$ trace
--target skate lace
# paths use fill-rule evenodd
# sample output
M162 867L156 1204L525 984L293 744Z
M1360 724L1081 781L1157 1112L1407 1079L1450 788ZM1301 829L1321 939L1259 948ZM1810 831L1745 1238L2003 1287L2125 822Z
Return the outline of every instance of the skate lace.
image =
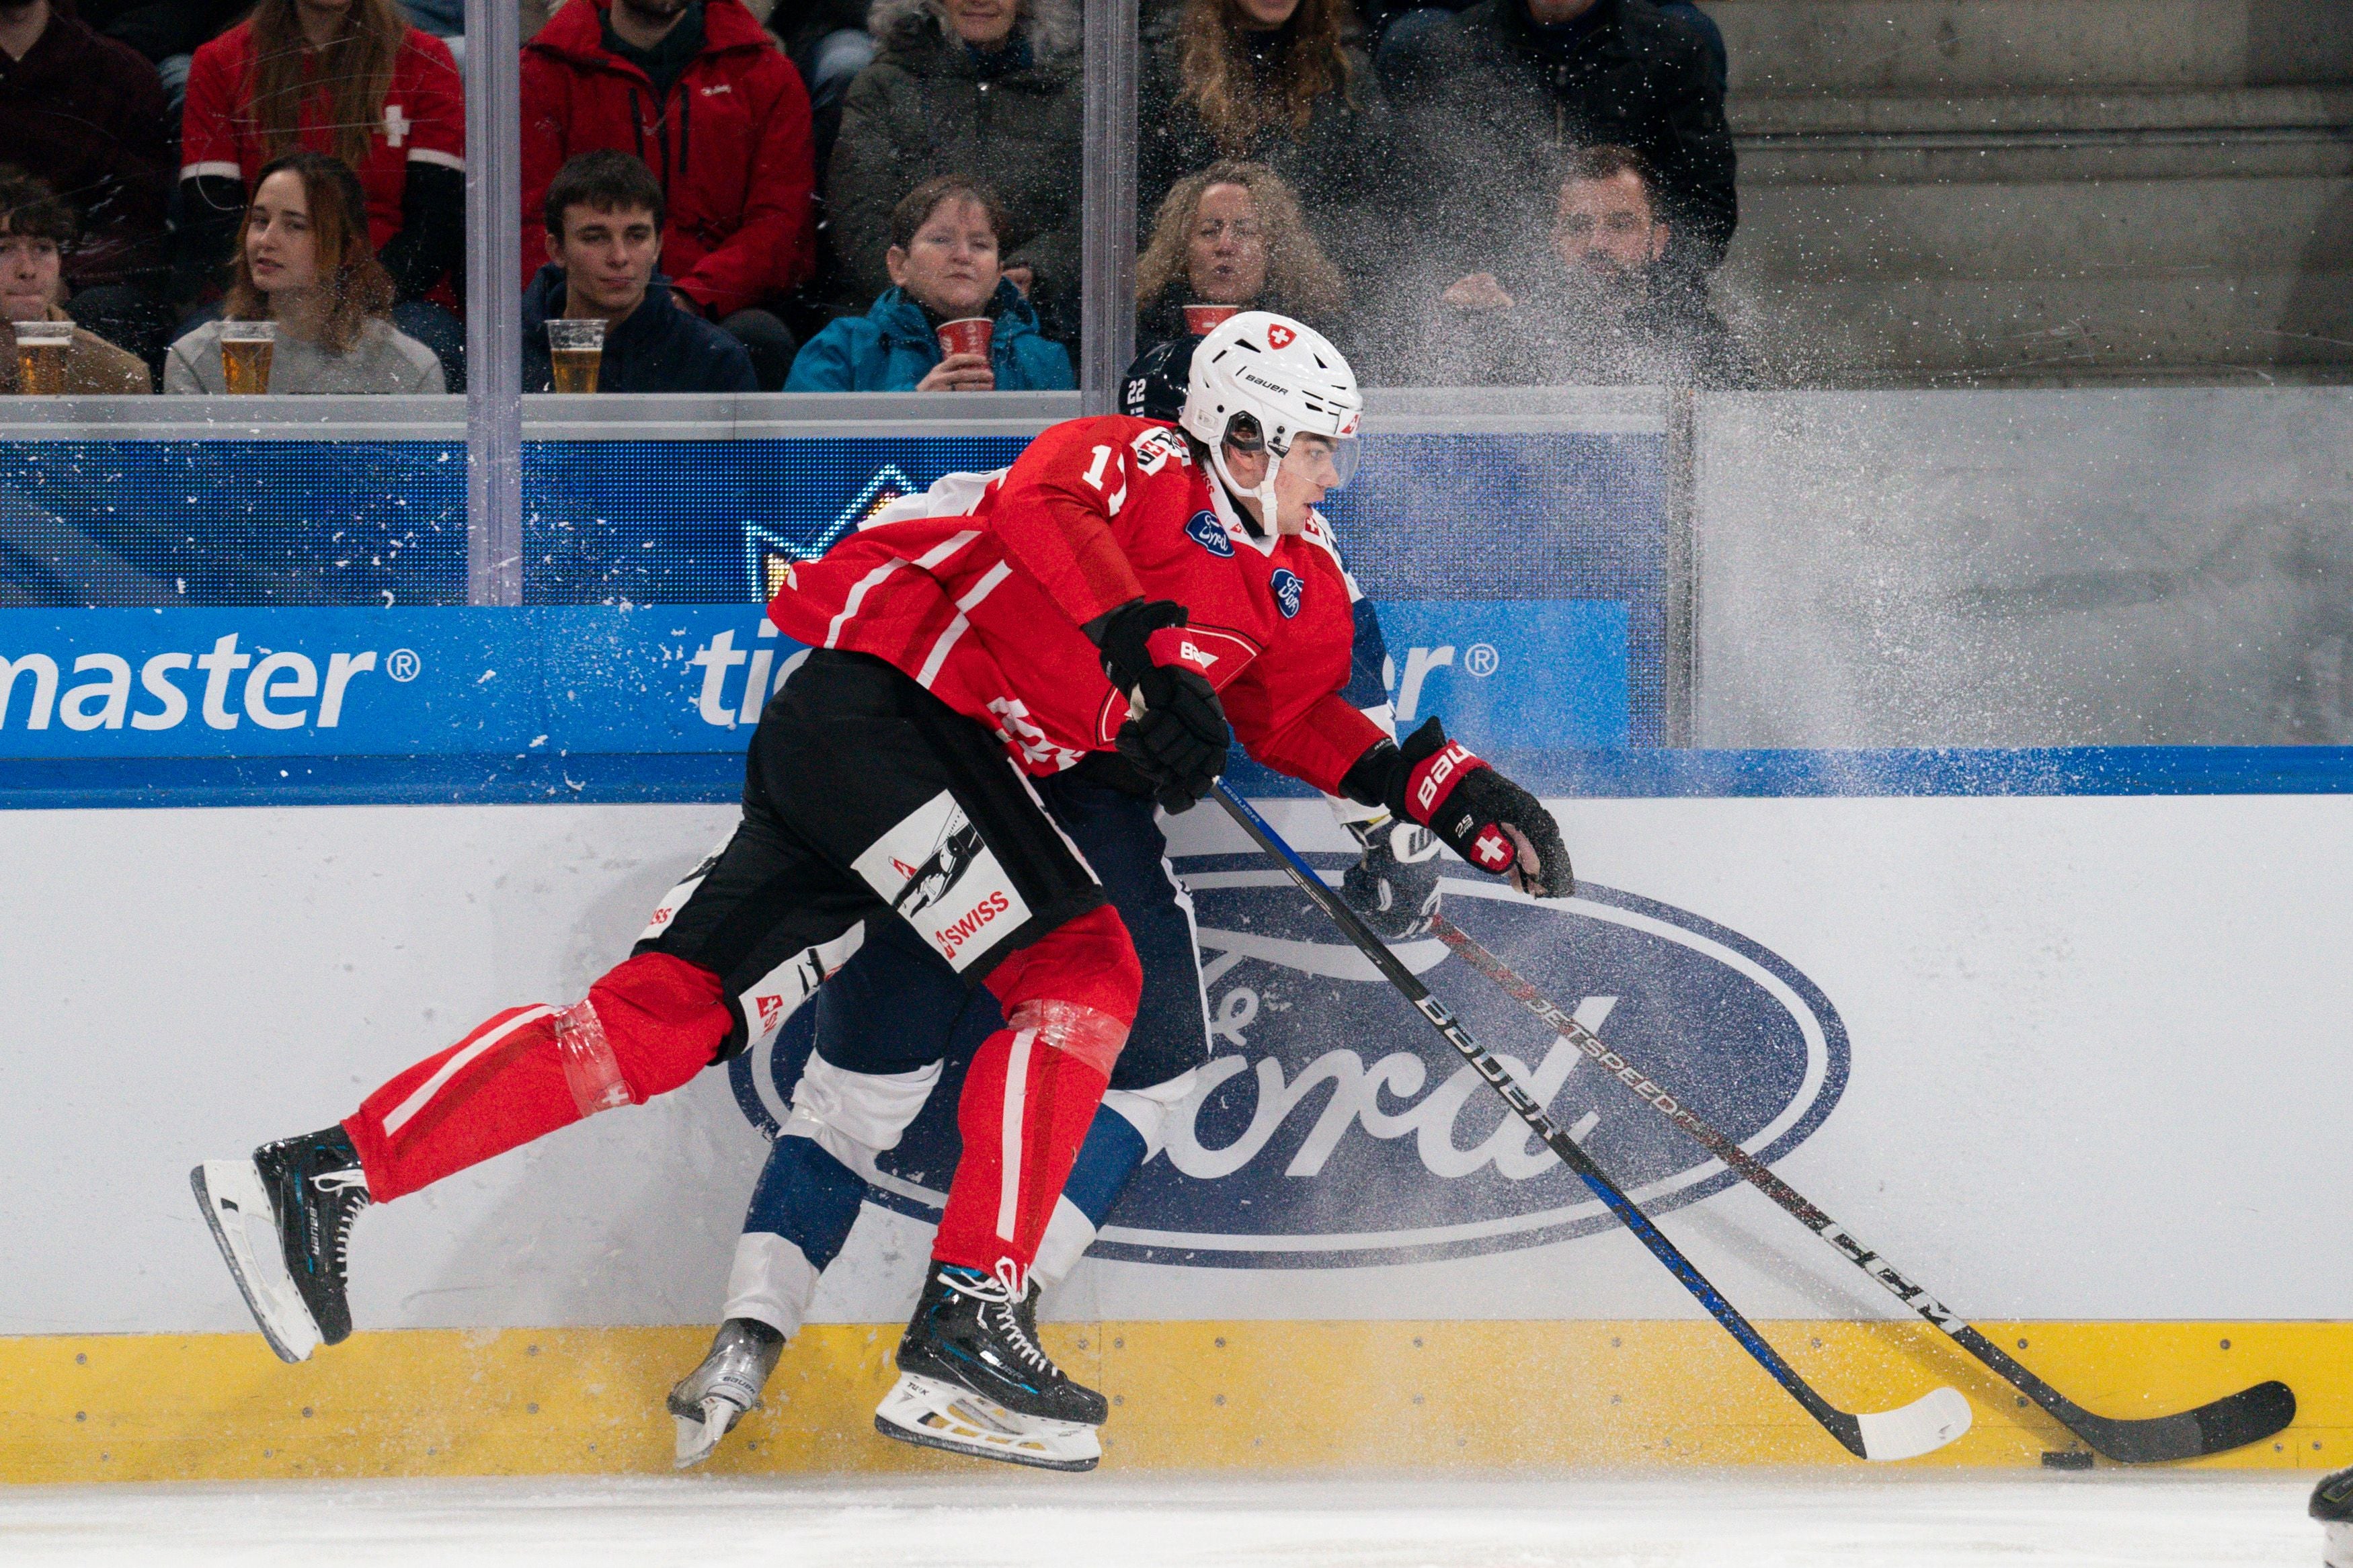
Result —
M1008 1258L997 1263L993 1282L1004 1292L1001 1298L992 1295L988 1298L998 1318L1002 1331L1018 1355L1034 1371L1044 1373L1053 1371L1050 1358L1029 1335L1017 1308L1027 1299L1027 1283L1022 1268Z
M366 1189L364 1173L359 1168L321 1173L311 1178L314 1187L330 1196L355 1193L355 1198L348 1198L336 1205L338 1210L332 1234L333 1256L339 1267L347 1255L351 1230L358 1214L374 1201Z

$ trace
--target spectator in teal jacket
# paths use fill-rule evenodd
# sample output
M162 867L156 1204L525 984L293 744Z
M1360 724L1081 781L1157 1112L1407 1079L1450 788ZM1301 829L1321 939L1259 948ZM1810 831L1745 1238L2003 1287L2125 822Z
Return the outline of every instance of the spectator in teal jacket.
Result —
M801 348L785 387L787 392L1067 390L1076 385L1068 352L1039 333L1036 313L1019 289L1003 277L998 247L1003 218L990 193L956 176L943 176L920 184L894 207L886 264L892 282L864 316L839 318ZM988 352L943 355L938 331L946 322L979 317L992 321Z

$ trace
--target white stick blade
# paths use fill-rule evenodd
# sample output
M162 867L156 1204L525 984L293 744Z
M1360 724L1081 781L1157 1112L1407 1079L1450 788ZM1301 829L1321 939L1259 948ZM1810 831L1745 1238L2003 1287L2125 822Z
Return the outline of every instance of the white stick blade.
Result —
M1890 1461L1912 1458L1938 1449L1964 1436L1972 1424L1972 1411L1967 1400L1954 1389L1939 1388L1912 1404L1893 1411L1861 1415L1858 1419L1867 1459L1873 1461Z

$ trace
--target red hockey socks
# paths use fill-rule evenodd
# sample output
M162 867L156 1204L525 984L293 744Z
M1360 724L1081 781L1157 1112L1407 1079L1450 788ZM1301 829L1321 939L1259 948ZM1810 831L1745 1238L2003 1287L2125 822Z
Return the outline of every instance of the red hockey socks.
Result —
M503 1010L449 1047L412 1066L375 1090L343 1125L358 1151L373 1200L398 1197L606 1109L642 1101L681 1086L707 1065L733 1026L717 975L669 955L655 953L627 960L592 985L586 1001L561 1009L543 1005Z
M1007 960L988 980L1007 1009L1008 1026L984 1042L966 1074L958 1112L963 1149L934 1250L935 1259L994 1274L1008 1260L1024 1274L1036 1253L1133 1020L1142 983L1140 966L1117 912L1106 906L1071 921Z

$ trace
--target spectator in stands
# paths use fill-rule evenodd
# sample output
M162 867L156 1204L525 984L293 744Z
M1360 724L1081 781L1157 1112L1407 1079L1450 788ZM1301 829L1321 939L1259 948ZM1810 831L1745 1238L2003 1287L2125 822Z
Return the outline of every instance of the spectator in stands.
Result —
M197 50L191 70L182 145L182 297L195 300L209 293L246 228L241 219L263 165L300 148L332 157L355 174L364 193L368 244L395 289L392 321L428 345L461 385L464 330L454 313L464 258L463 89L446 45L406 23L394 0L258 0L250 17Z
M126 44L157 68L165 94L170 124L176 129L184 108L186 85L195 50L237 23L249 7L249 0L74 0L75 14L99 35Z
M338 159L302 150L281 156L262 168L244 222L225 307L229 321L273 320L278 330L268 382L270 394L438 394L445 390L442 368L429 348L390 325L394 282L375 254L368 234L368 196L359 178ZM164 384L170 394L226 392L219 350L223 322L214 320L171 344Z
M1189 335L1182 310L1187 304L1213 304L1279 311L1327 332L1346 301L1345 283L1302 218L1297 198L1286 182L1262 164L1221 161L1179 181L1164 199L1137 267L1138 342L1147 345Z
M164 301L170 278L166 216L172 179L171 128L162 88L153 67L124 45L100 37L58 0L0 0L0 157L39 180L79 212L81 239L62 259L69 309L78 322L145 359L159 360L174 319Z
M765 20L799 71L810 100L815 168L822 189L842 121L847 92L855 78L873 60L877 52L866 0L778 0Z
M1270 166L1288 181L1327 253L1356 272L1387 253L1397 214L1412 199L1415 182L1365 56L1354 41L1355 19L1348 0L1186 0L1147 37L1139 97L1139 212L1154 211L1180 178L1218 160L1248 161Z
M1428 30L1398 69L1399 102L1410 104L1434 176L1427 232L1470 237L1470 271L1485 269L1532 237L1504 233L1492 214L1543 211L1556 189L1554 163L1568 147L1612 145L1632 149L1651 172L1662 218L1673 237L1667 264L1696 278L1720 264L1737 221L1734 146L1724 111L1722 81L1699 35L1641 0L1482 0Z
M798 74L740 0L570 0L524 49L522 67L522 191L527 225L537 220L555 174L572 156L596 149L629 152L650 164L668 196L663 252L676 304L724 328L744 344L764 389L782 385L796 343L778 310L815 269L813 175L808 101ZM540 247L531 244L525 276L537 269Z
M1399 0L1366 0L1366 21L1378 41L1373 57L1383 85L1396 89L1401 70L1409 71L1428 32L1476 0L1437 0L1437 4L1417 7ZM1707 50L1718 91L1723 90L1727 75L1728 54L1719 26L1693 0L1651 0L1657 11L1683 23L1699 37Z
M1705 301L1704 284L1662 265L1672 238L1640 157L1623 147L1577 150L1563 161L1549 244L1508 268L1505 278L1482 271L1448 288L1422 363L1423 378L1440 384L1662 384L1717 389L1750 386L1758 379L1755 362Z
M838 319L811 339L796 362L786 391L908 391L1069 390L1075 384L1068 352L1039 332L1032 306L1001 272L998 238L1005 223L990 193L952 174L926 181L900 202L892 214L892 243L885 257L892 283L865 315ZM945 322L984 316L992 323L989 353L944 355L937 332Z
M16 321L70 321L60 304L64 292L62 259L77 239L77 216L41 182L16 169L0 164L0 394L19 391L17 355L6 339ZM65 390L68 395L145 395L154 390L150 373L142 360L78 325L67 353Z
M662 247L664 205L660 185L645 163L627 153L607 151L580 154L566 163L548 186L543 215L547 258L522 300L522 386L531 393L554 391L554 372L546 325L551 319L603 319L607 323L596 387L597 392L735 393L759 390L746 351L731 334L681 307L657 268Z
M848 299L863 301L886 287L894 209L908 193L925 181L953 174L998 193L1004 220L1005 273L1041 313L1051 337L1073 338L1077 321L1082 109L1076 53L1078 28L1074 0L878 0L871 16L880 53L850 87L828 184L833 244Z

